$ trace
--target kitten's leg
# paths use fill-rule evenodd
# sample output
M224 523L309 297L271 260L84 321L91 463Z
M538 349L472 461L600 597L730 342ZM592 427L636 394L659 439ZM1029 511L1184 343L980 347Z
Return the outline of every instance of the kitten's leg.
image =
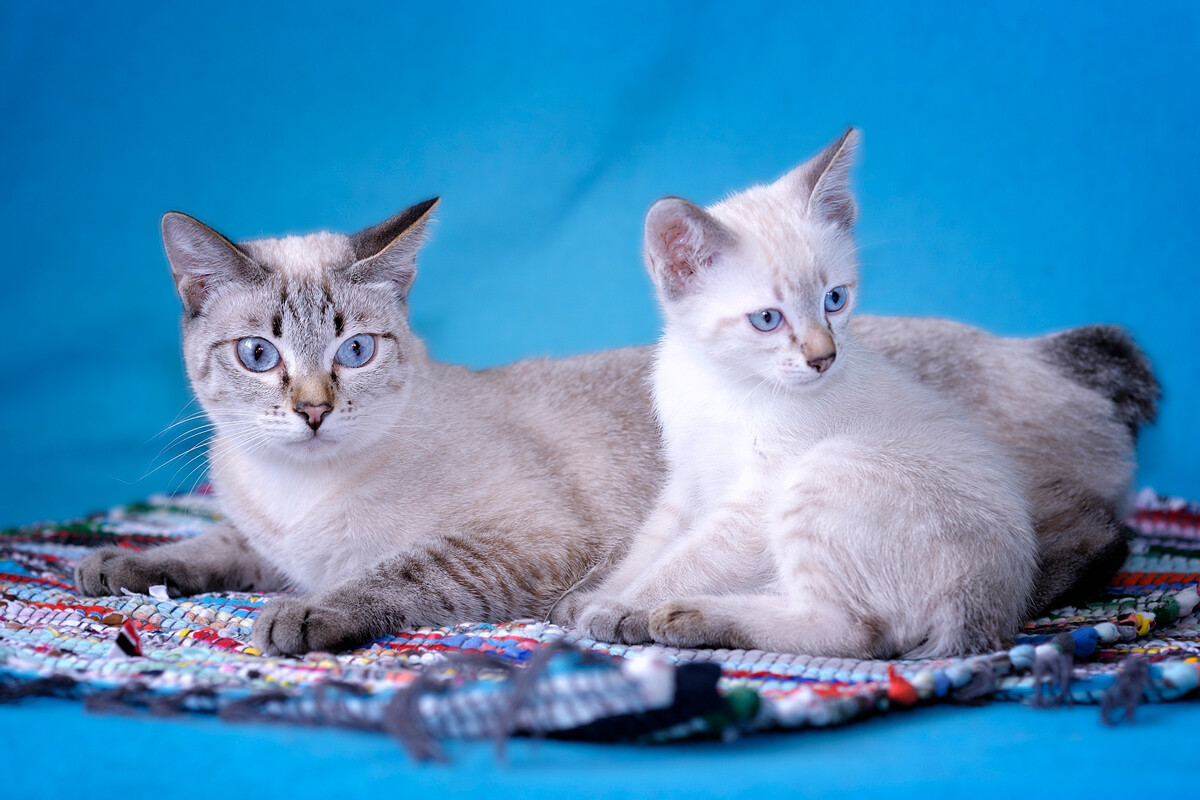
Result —
M675 539L684 532L691 519L679 504L666 498L672 493L669 488L654 510L640 529L629 549L612 573L596 589L589 591L572 591L558 601L551 613L551 621L561 625L571 625L577 622L585 608L601 603L618 595L637 580ZM624 616L624 612L618 612L618 616Z
M819 656L868 658L888 656L893 649L882 623L853 613L842 605L814 597L802 604L798 598L759 594L755 595L710 595L671 600L657 606L650 614L650 635L656 643L683 648L710 647L810 654Z
M356 577L308 596L273 598L258 615L253 625L253 641L258 648L268 653L299 654L314 650L338 651L350 648L405 628L448 625L466 621L504 621L523 618L543 618L552 603L579 577L571 569L579 559L570 555L571 537L557 537L549 533L541 539L541 548L514 549L511 536L501 531L477 532L462 531L443 535L426 544L385 558Z
M765 584L772 579L771 561L766 552L766 542L756 524L753 504L732 504L725 505L712 521L671 542L655 562L638 570L636 577L617 594L603 596L580 612L577 628L596 640L632 644L650 641L649 612L653 607L669 598L710 592L722 589L736 590Z
M75 577L80 593L88 596L119 595L122 589L145 593L152 585L165 585L170 596L181 596L221 590L246 591L270 591L284 588L285 580L252 549L236 529L226 524L218 524L195 537L143 551L131 551L113 546L99 549L85 557L76 567Z
M690 515L685 512L681 504L665 500L660 502L640 530L624 559L603 583L599 590L605 594L616 594L624 592L646 573L651 564L663 554L673 542L683 535L691 521Z

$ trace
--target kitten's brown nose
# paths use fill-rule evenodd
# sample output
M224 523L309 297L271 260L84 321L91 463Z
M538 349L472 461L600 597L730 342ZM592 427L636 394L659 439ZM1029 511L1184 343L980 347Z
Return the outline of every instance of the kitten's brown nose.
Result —
M836 351L830 351L829 353L812 358L807 360L807 364L819 373L825 372L832 364L836 357Z
M312 430L316 431L320 426L323 420L332 410L332 406L327 403L314 404L303 402L295 405L294 410L306 418L306 423Z

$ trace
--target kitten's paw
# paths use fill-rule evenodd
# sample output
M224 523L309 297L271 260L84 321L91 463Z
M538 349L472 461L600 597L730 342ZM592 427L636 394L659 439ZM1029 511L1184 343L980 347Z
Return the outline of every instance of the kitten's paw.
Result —
M595 592L575 592L564 596L555 604L549 616L549 621L555 624L563 626L570 626L576 624L585 608L598 600Z
M187 565L180 561L157 557L151 552L135 552L115 547L106 547L95 551L80 561L75 570L75 581L80 594L86 596L106 596L121 595L122 588L134 592L146 593L152 585L165 585L170 596L181 596L195 593L201 590L199 579Z
M662 603L649 613L649 636L657 643L669 646L684 648L707 647L725 647L740 648L744 647L736 625L730 625L728 621L706 611L695 600L674 600Z
M648 614L645 610L637 610L618 602L605 600L591 603L580 612L575 627L587 636L598 641L626 644L642 644L650 641Z
M252 640L255 647L269 655L300 655L314 650L334 652L345 650L373 638L355 616L331 605L318 603L313 596L281 597L269 601L257 616L252 625Z

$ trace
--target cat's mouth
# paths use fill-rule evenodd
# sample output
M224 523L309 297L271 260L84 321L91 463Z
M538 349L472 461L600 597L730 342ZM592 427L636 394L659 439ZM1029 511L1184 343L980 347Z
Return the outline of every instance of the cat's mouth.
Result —
M306 430L301 434L289 438L280 443L290 454L312 455L319 455L328 454L331 449L335 447L341 442L341 438L324 428L316 430Z
M786 387L792 389L806 390L817 385L830 375L831 368L820 372L806 366L791 368L784 367L779 370L780 382Z

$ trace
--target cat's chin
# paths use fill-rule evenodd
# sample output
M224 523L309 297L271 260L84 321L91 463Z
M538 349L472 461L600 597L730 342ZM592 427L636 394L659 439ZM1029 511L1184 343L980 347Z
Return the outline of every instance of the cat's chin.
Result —
M318 434L272 442L271 450L286 459L303 462L328 460L341 454L345 451L347 443L343 438L327 435Z
M830 372L818 373L811 370L806 371L782 372L775 378L779 385L787 391L804 392L811 391L823 385L827 382Z

